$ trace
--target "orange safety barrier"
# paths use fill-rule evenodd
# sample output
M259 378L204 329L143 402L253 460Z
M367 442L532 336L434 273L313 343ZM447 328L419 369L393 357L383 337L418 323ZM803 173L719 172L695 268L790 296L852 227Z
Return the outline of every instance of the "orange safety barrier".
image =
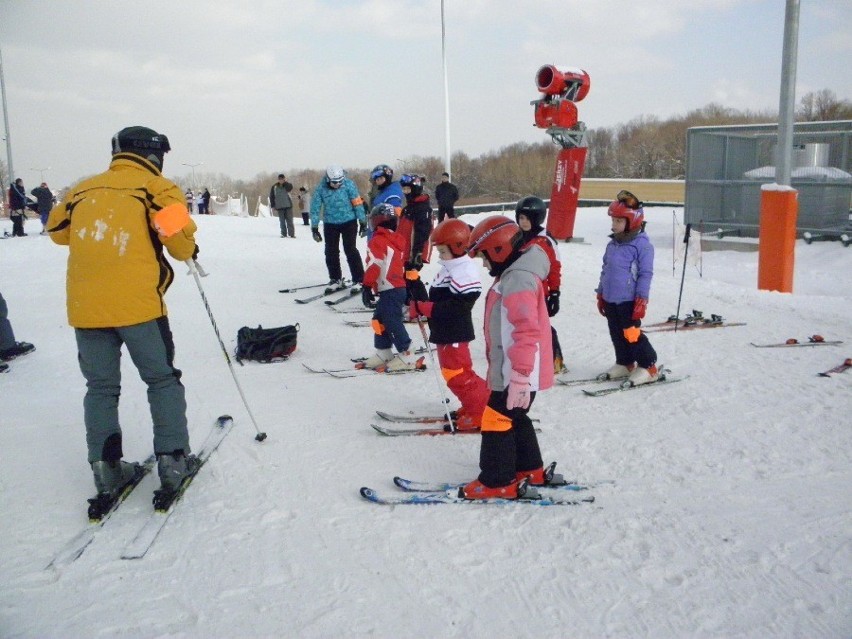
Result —
M788 293L792 293L794 269L796 230L798 207L798 191L789 186L763 185L761 192L759 234L758 289Z

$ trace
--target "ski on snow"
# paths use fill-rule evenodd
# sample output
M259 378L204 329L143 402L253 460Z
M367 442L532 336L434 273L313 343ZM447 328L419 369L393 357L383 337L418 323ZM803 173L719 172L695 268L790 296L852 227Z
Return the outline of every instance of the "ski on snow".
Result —
M800 341L794 338L791 338L781 343L761 344L751 343L752 346L759 348L799 347L806 347L826 345L830 345L834 346L842 344L842 341L826 341L821 335L812 335L807 338L807 341Z
M843 373L848 369L852 368L852 358L846 358L844 362L839 365L824 372L818 373L819 376L826 377L830 377L834 374L838 374Z
M154 499L160 502L158 506L139 530L137 534L124 549L121 555L122 559L134 559L143 557L150 548L163 528L187 489L198 473L228 434L233 429L233 417L224 414L218 418L201 447L197 455L198 465L194 471L186 477L178 490L168 499L164 499L159 495Z
M289 288L279 289L279 293L290 293L310 289L323 287L328 285L328 283L321 283L319 284L309 285L294 287Z
M152 470L156 464L156 456L152 454L138 466L133 479L124 487L122 491L108 507L98 501L98 497L90 499L90 523L76 535L60 548L46 568L60 568L71 563L81 556L94 539L98 532L133 491ZM92 508L97 505L102 508L99 518L92 517Z
M341 286L336 286L321 293L308 297L299 299L295 299L295 302L299 304L306 304L311 302L334 294L342 291L349 288L350 284L346 283Z
M333 307L346 301L354 298L355 296L360 294L360 288L351 288L339 297L332 300L326 300L324 303L329 306Z
M554 490L540 492L538 487L528 486L525 479L519 488L519 492L524 492L523 496L516 499L499 498L470 500L459 496L459 488L453 488L446 490L422 492L406 492L391 494L384 494L368 487L361 487L360 492L361 496L372 503L386 505L448 504L471 505L483 506L491 505L527 504L541 506L575 506L594 502L595 498L591 496L580 498L567 498Z
M556 380L557 384L564 386L573 386L590 384L621 381L627 379L626 377L616 378L609 378L600 375L592 378L576 379L563 379L557 378Z
M658 386L671 383L676 383L688 379L688 375L680 377L669 377L670 370L661 367L660 368L660 374L657 380L643 384L635 385L626 380L617 386L594 390L585 389L581 389L585 395L593 397L598 397L616 393L629 391Z
M652 333L678 331L687 331L704 329L746 326L745 322L727 322L723 320L718 322L710 321L702 323L671 325L656 327L643 328L643 332Z

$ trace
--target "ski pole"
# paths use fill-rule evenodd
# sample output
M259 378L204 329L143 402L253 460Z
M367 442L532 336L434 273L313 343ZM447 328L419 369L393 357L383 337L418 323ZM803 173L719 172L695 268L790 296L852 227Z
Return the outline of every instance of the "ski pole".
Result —
M686 225L684 239L685 248L684 253L682 275L679 292L676 316L675 317L675 324L674 331L676 334L679 320L679 312L680 308L685 275L691 228L691 224L687 223Z
M205 293L203 289L199 275L201 273L208 275L203 270L198 262L193 259L189 259L184 262L189 266L190 272L193 276L220 346L225 357L227 364L240 396L253 424L257 434L254 438L259 442L264 441L268 435L264 432L261 432L244 394L237 377L227 350L223 342Z
M426 349L429 354L436 381L440 392L445 413L450 429L450 433L455 433L456 429L454 421L452 418L448 400L444 391L444 386L438 374L438 365L434 354L429 343L424 324L421 318L418 315L417 321L424 343Z

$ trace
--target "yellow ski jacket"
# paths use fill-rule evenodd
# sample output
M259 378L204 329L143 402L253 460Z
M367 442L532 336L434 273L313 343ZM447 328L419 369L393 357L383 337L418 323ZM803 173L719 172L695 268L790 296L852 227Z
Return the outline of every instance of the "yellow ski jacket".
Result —
M183 261L192 257L196 247L194 237L196 226L192 220L179 232L167 238L158 235L151 218L160 210L176 203L186 207L186 200L177 185L165 178L153 164L136 154L121 153L114 155L108 171L77 184L50 213L46 230L55 243L69 246L67 277L67 311L69 324L76 328L122 327L141 323L166 315L167 311L163 297L175 275L163 252L164 246L173 258Z

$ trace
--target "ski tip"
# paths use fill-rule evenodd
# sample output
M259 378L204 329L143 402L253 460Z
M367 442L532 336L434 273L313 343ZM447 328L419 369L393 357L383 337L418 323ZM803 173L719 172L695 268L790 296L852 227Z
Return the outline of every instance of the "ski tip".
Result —
M362 497L371 501L377 501L377 496L376 492L372 489L368 487L363 487L359 490Z
M217 421L217 425L221 427L225 426L228 422L232 422L233 420L232 416L225 414L220 416L219 416L216 421Z

